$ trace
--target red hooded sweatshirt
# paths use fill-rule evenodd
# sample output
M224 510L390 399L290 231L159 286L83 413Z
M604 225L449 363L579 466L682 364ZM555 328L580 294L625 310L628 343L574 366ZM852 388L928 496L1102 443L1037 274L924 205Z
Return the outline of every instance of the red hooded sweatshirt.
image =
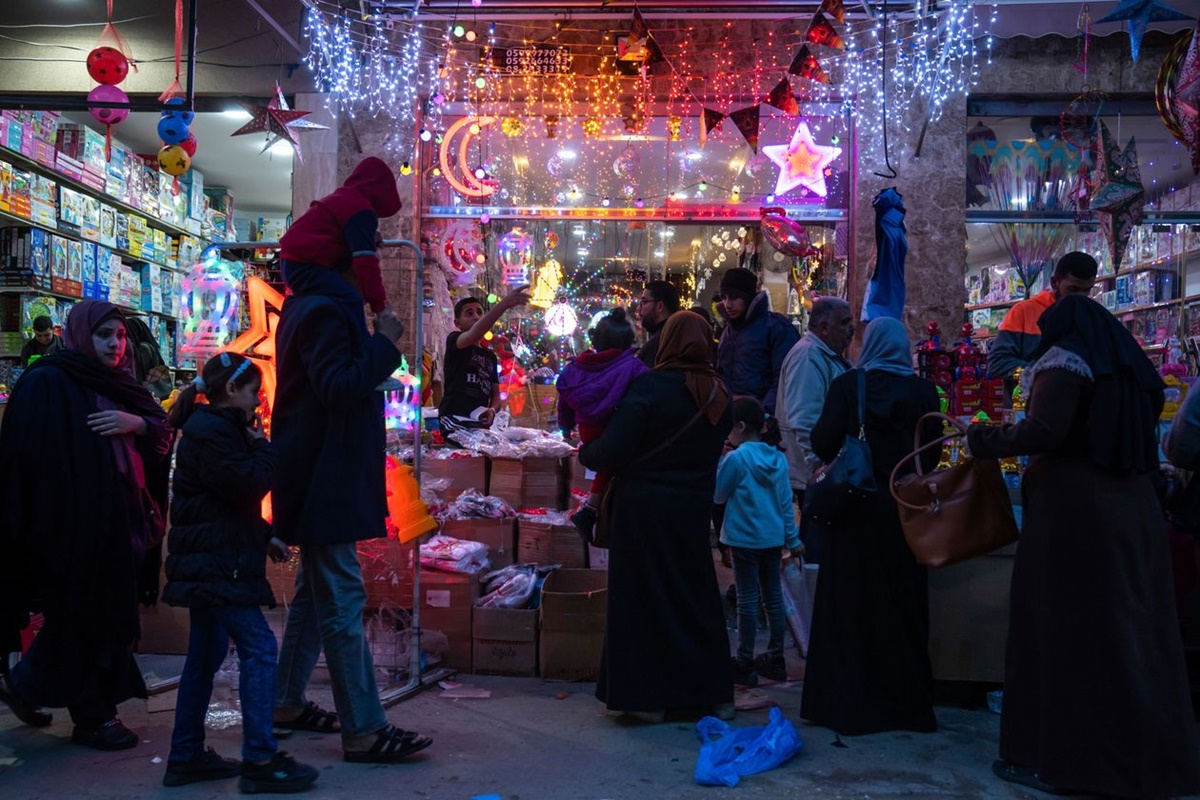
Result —
M359 163L340 188L312 203L307 211L296 220L280 241L282 260L319 265L342 271L353 269L364 298L377 314L388 304L375 243L379 219L397 214L402 206L393 172L382 159L369 157Z

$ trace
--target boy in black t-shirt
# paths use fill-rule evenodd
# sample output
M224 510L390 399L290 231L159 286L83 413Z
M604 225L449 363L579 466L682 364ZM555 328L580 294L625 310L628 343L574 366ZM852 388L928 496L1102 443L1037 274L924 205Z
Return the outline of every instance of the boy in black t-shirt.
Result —
M444 364L444 392L439 408L439 426L444 436L457 429L489 427L500 409L497 357L494 352L478 343L508 309L526 304L529 298L527 285L513 290L492 309L485 312L482 302L474 297L466 297L457 302L454 310L456 331L448 336Z

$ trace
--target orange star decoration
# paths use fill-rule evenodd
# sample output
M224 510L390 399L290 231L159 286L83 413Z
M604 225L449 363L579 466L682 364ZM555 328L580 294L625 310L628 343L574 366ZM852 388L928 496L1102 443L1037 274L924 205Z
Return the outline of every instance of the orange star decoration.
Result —
M270 413L273 408L276 388L275 353L275 332L283 302L284 296L260 278L251 277L246 280L250 319L250 327L234 339L226 348L229 352L239 353L255 361L263 372L263 388L266 399L266 412L263 417L269 421Z
M821 197L827 196L825 170L842 152L841 148L816 144L806 123L800 122L789 144L764 146L763 153L780 168L775 193L779 197L800 185Z
M250 328L234 339L225 349L230 352L239 353L254 361L261 369L263 377L262 385L266 406L263 413L264 429L269 431L271 412L274 406L276 383L275 356L275 333L284 297L260 278L251 277L246 280L250 318ZM272 518L271 496L268 492L262 502L262 517L269 522Z

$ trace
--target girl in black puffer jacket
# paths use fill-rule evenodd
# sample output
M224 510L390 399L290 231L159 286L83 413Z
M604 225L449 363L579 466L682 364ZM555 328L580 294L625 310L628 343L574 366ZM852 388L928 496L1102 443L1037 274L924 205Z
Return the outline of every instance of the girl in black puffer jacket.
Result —
M262 380L261 370L244 356L223 352L206 363L199 379L181 393L171 411L169 422L182 432L176 455L164 599L168 604L190 608L190 635L187 657L180 681L171 749L163 782L168 787L240 774L242 791L275 792L304 790L316 780L317 771L279 752L272 731L278 644L259 606L276 604L264 571L267 556L282 562L291 556L286 544L270 536L270 527L261 517L261 501L270 489L277 461L256 417ZM230 638L237 645L240 667L240 689L244 734L242 764L204 748L204 723L211 695L213 677L228 654ZM208 404L196 405L197 394L205 394Z

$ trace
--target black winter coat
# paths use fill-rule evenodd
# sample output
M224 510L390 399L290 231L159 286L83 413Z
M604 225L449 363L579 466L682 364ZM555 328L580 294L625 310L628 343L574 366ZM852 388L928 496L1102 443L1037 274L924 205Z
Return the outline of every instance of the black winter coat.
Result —
M276 606L273 594L265 576L266 546L271 534L268 524L261 518L261 501L271 487L277 459L267 439L253 440L245 430L244 414L240 409L199 406L184 426L177 450L166 572L167 582L162 597L169 605L204 608L228 606Z
M791 348L799 339L799 333L784 315L769 311L766 292L759 292L747 309L745 316L726 325L718 346L718 371L732 395L751 395L761 402L768 413L774 414L778 391L778 384L784 359Z
M377 388L402 362L402 354L384 335L367 332L362 295L335 270L283 261L283 275L293 293L284 302L276 337L278 382L272 419L273 441L281 464L273 495L275 535L292 545L329 545L386 536L385 437L382 394Z

